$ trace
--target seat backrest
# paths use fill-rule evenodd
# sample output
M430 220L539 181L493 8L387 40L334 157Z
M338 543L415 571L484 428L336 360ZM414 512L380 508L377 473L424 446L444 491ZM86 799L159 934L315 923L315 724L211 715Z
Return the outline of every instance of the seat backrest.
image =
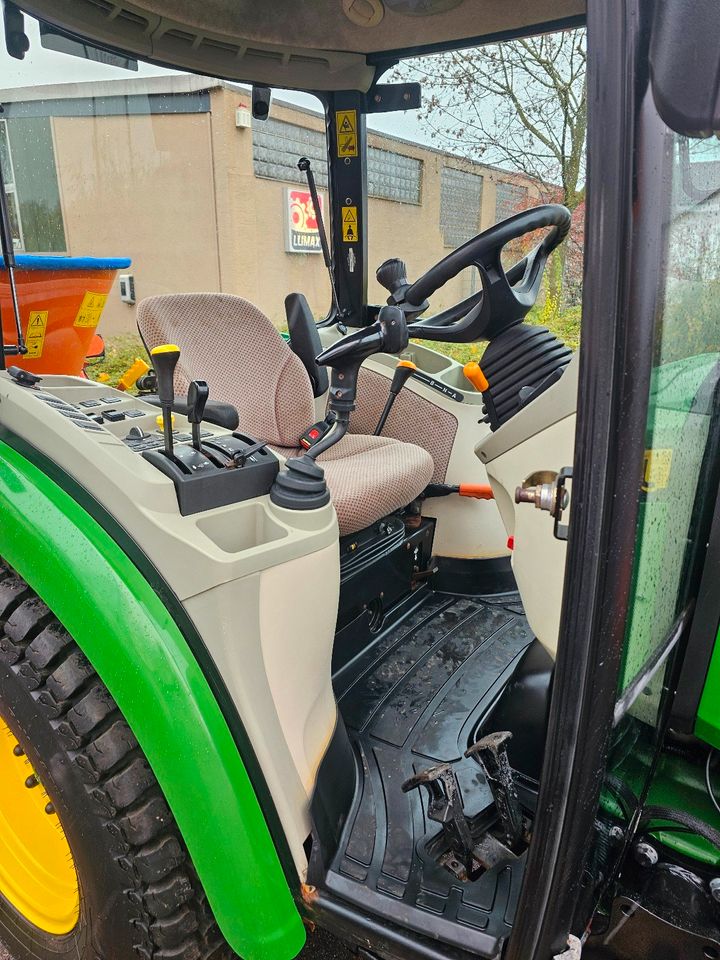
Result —
M238 410L241 431L279 446L297 448L301 434L315 421L312 387L302 362L291 350L267 316L251 303L240 297L218 293L188 293L157 296L142 300L138 305L137 320L140 333L148 349L163 343L176 343L182 350L175 374L175 390L178 395L185 394L191 379L205 379L209 384L211 398L233 404Z
M301 360L306 370L312 386L314 398L323 396L329 388L329 381L327 369L318 365L315 360L322 350L322 346L316 322L313 317L308 303L303 294L291 293L285 299L285 306L291 349Z

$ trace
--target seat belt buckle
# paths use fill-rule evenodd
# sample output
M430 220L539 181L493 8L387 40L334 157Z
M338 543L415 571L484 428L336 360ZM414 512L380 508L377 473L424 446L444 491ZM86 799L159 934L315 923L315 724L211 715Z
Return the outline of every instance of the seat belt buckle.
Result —
M323 420L314 424L305 431L300 438L300 445L307 451L324 436L330 429L334 421Z

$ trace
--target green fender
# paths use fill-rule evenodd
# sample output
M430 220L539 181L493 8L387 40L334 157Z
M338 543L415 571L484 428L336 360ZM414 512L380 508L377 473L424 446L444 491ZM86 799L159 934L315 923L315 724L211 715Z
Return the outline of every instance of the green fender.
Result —
M289 960L297 955L305 941L304 929L256 795L232 735L207 680L174 619L146 579L105 530L63 489L6 443L0 442L0 555L17 570L69 631L114 697L142 747L179 826L219 926L231 947L246 960Z

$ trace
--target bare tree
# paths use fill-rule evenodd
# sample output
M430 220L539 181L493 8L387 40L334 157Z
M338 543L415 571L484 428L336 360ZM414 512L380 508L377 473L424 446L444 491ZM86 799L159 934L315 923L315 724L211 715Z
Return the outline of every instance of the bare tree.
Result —
M440 147L527 175L538 182L542 199L563 202L572 212L584 203L584 159L587 118L585 30L576 29L439 54L404 62L395 72L400 79L422 81L425 99L420 118ZM563 269L563 256L556 260L555 285L560 286Z

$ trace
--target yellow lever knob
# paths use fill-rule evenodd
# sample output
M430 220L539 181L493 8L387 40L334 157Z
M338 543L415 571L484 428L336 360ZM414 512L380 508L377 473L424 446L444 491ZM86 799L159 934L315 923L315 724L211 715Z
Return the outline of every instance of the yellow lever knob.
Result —
M489 384L479 364L475 361L470 361L464 365L463 372L465 376L479 392L483 392L488 389Z

